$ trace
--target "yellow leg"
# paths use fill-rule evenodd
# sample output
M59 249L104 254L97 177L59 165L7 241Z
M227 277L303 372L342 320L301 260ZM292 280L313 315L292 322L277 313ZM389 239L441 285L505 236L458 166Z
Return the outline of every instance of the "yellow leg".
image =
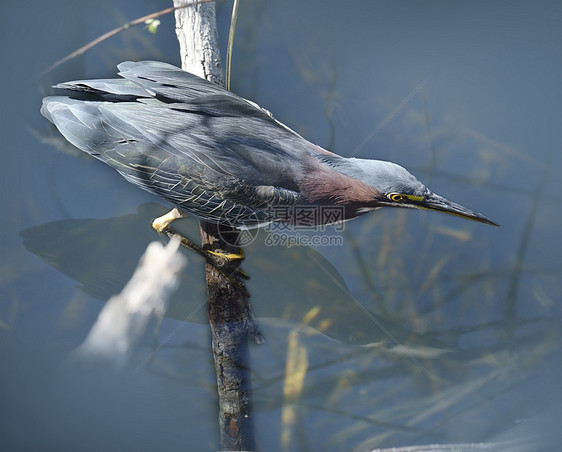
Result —
M185 217L177 208L175 208L165 214L157 218L153 221L152 226L155 230L161 233L165 232L169 227L172 222L176 220Z
M170 226L173 221L186 217L176 207L166 214L159 217L153 221L152 226L157 232L166 234L170 237L175 235L179 238L182 245L196 252L214 264L218 269L222 266L227 265L229 261L235 261L244 259L244 252L242 248L240 248L238 253L224 253L207 250L205 250L188 239L174 232ZM250 278L247 274L238 268L236 268L236 271L245 278ZM224 261L221 263L221 258Z
M238 253L229 253L229 254L212 251L207 251L208 253L216 256L223 257L229 260L241 260L245 258L243 249L241 248L240 248Z

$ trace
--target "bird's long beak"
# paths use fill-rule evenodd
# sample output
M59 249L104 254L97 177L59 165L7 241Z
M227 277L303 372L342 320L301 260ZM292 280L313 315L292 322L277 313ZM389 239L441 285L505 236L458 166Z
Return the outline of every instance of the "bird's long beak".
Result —
M430 195L426 196L424 200L417 203L415 203L415 207L422 209L436 211L458 216L470 220L495 226L500 226L498 224L481 214L471 210L461 205L448 200L438 195L431 193Z

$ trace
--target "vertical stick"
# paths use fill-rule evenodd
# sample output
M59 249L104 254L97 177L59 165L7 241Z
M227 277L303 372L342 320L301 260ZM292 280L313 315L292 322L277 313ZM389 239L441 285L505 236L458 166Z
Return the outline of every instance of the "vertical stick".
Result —
M176 33L180 46L180 53L182 64L182 69L218 84L224 86L224 77L218 44L218 35L216 25L215 3L213 1L201 3L190 0L174 0L174 7L184 6L193 2L193 6L176 9L175 13L176 25Z
M243 281L236 269L239 263L234 264L230 272L226 273L207 263L206 274L209 320L211 331L213 355L216 369L219 400L219 425L221 446L222 450L254 450L254 443L249 395L251 388L248 366L248 335L252 335L255 341L259 343L263 341L255 324L248 293ZM224 77L221 64L216 25L215 6L214 1L176 10L176 31L179 41L183 69L224 86ZM228 253L239 253L239 248L232 245L238 232L222 225L200 222L200 228L203 248ZM175 7L192 2L189 0L174 0ZM222 238L229 234L228 243Z

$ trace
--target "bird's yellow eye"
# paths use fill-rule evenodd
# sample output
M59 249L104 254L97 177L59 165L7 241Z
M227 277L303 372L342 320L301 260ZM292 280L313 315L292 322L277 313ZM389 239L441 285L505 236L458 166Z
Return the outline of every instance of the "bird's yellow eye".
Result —
M407 198L405 195L397 193L389 193L388 195L387 193L387 198L394 202L402 202L408 199Z
M389 193L385 196L390 200L397 203L411 202L418 203L424 201L424 197L422 196L411 195L398 193Z

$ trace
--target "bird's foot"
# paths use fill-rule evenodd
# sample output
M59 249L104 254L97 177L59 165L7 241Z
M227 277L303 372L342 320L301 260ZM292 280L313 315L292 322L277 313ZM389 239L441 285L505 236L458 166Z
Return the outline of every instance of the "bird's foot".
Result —
M207 252L210 254L227 259L229 261L236 261L245 259L244 250L240 248L238 253L225 253L208 250Z
M249 279L249 275L238 267L233 264L244 259L245 259L244 252L242 248L240 248L238 253L226 253L208 250L206 251L208 254L208 261L218 269L222 271L225 269L229 269L233 270L237 274L245 279Z
M195 252L205 258L206 261L222 272L234 273L245 279L249 279L249 275L234 264L241 261L245 258L243 248L239 249L238 253L227 253L216 251L206 250L180 234L176 233L170 226L172 222L185 216L176 207L169 212L162 216L157 218L153 221L152 226L155 230L166 235L171 238L175 237L180 240L181 245Z
M183 218L185 215L180 212L177 208L175 208L165 214L155 219L152 223L152 227L157 231L161 233L165 233L170 227L170 224L175 220Z

